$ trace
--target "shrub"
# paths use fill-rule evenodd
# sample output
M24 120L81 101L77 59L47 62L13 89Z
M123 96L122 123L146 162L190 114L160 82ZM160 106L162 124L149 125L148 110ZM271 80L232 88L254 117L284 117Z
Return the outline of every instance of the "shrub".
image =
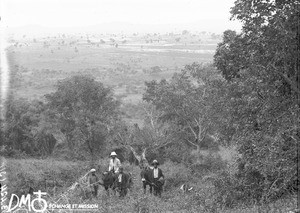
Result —
M64 186L69 186L88 171L90 170L90 166L83 162L75 162L61 161L50 159L38 160L40 159L24 159L20 160L14 159L7 159L7 169L9 184L9 193L20 194L28 193L29 187L31 187L35 190L46 190L46 180L50 180L55 182L62 190Z
M29 156L26 153L19 150L13 149L13 148L9 146L5 146L5 145L0 147L0 156L7 157L11 157L17 158L19 159L26 158Z
M223 169L226 164L226 162L222 160L221 156L215 152L207 152L207 154L205 155L198 153L194 152L193 151L188 159L188 166L191 170L193 174L199 177L203 177L202 176L212 172L216 172Z
M177 163L187 163L185 162L189 157L190 155L188 147L184 144L183 143L179 143L179 144L172 145L165 148L165 155L163 157L170 159L170 161Z
M253 184L252 185L249 190L250 196L252 197L256 196L256 190L261 192L263 201L271 201L295 192L298 190L298 185L297 164L299 157L297 154L297 149L298 145L296 140L289 137L285 138L284 135L279 133L273 136L263 135L257 134L250 140L245 141L240 147L239 151L243 154L239 163L240 164L238 178L242 180L245 183Z
M167 190L171 189L175 187L179 187L182 184L191 181L191 175L192 177L191 170L188 168L183 164L174 163L170 161L166 161L161 167L163 171L166 181L165 186L165 190Z
M265 176L264 173L257 168L252 165L248 162L246 163L243 158L235 158L235 163L229 162L224 169L216 173L211 179L213 180L212 182L216 190L214 197L215 201L221 205L227 207L231 207L236 206L242 203L247 205L262 202L267 203L274 200L286 195L286 190L282 190L281 187L285 186L282 182L276 183L279 179L274 179L274 173L269 172L269 176Z
M218 174L212 178L213 180L212 182L215 188L214 199L214 201L219 204L218 205L227 207L231 207L231 208L236 205L241 201L242 197L245 193L243 190L243 188L240 184L239 180L232 176L227 171L223 171Z

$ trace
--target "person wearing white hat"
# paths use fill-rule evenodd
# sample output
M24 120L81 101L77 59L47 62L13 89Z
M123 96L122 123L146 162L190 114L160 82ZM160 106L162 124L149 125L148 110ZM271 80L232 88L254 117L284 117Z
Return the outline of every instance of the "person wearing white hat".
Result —
M113 171L111 172L118 173L119 171L120 166L121 168L121 163L119 159L118 160L116 152L113 151L110 155L111 158L109 163L109 167L108 171Z
M95 169L91 169L90 172L88 180L88 182L91 188L92 193L94 197L97 197L98 191L98 184L97 184L99 180L99 179L95 173L96 171Z

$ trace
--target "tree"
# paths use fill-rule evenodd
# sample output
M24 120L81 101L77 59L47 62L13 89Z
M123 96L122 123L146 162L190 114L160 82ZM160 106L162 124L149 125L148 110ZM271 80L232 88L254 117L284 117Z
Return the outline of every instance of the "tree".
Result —
M243 191L250 196L249 200L258 197L262 199L273 199L289 192L297 190L297 163L299 159L297 152L299 148L299 114L299 109L293 100L288 99L280 94L275 85L271 85L266 83L262 83L259 78L248 73L243 73L240 78L235 80L228 85L228 94L227 98L231 116L227 125L232 128L231 144L236 145L237 149L241 155L240 161L241 169L239 172L244 175L241 176L241 183L245 183L252 178L252 187L243 184ZM261 176L261 179L255 179L255 176Z
M221 91L220 86L222 83L220 76L212 66L206 67L195 63L185 67L180 74L174 74L170 82L163 80L159 82L154 81L146 82L146 91L143 97L144 100L154 105L157 110L161 112L160 119L161 121L169 123L176 132L181 135L181 139L194 147L199 152L203 145L206 138L213 135L217 136L217 121L221 112L219 110L222 105L222 100L219 95Z
M17 150L24 151L26 144L33 144L33 140L32 139L33 137L30 132L30 126L34 124L33 123L29 114L29 105L26 101L22 100L17 100L9 99L5 104L6 111L5 120L5 124L3 127L4 132L6 140L6 144L5 145L12 148L13 149ZM27 151L30 152L30 150Z
M30 102L23 99L18 99L16 100L11 97L5 102L6 113L4 122L2 126L3 138L4 142L2 145L6 146L6 149L18 152L24 152L29 155L34 156L46 156L52 153L54 147L56 143L55 139L50 131L42 131L44 130L40 125L42 122L44 115L45 107L44 103L40 101L34 100Z
M118 150L124 158L131 162L135 162L141 166L149 165L149 161L156 159L160 160L160 162L164 162L166 158L170 159L171 158L178 162L184 158L182 156L186 153L179 153L176 157L174 153L168 154L173 150L178 150L178 147L184 147L179 144L179 135L177 131L177 127L175 125L171 126L172 124L164 122L160 119L160 112L155 109L155 106L147 103L141 103L140 106L144 112L140 116L144 118L144 124L140 126L138 124L130 125L123 122L118 122L110 132L109 137L109 143L112 150Z
M293 190L297 189L297 151L299 147L300 136L299 125L299 105L300 83L299 60L294 56L299 56L299 1L273 1L237 0L231 11L233 17L243 22L243 31L239 34L229 30L224 32L223 41L218 46L214 60L217 67L228 81L227 98L231 116L229 126L233 127L232 143L236 144L241 155L241 163L246 166L241 168L241 173L246 175L241 175L241 182L245 183L251 177L252 171L262 177L262 182L257 182L254 178L252 187L243 186L243 190L253 198L257 195L253 191L259 192L263 199L273 199Z
M242 54L240 54L242 47L241 40L240 36L237 35L235 31L229 30L228 30L223 33L223 40L222 42L218 44L216 52L214 56L214 64L222 73L222 74L226 80L230 80L234 78L239 77L239 71L245 67L245 65L240 63L245 62L244 58L247 57Z
M68 146L72 151L85 150L93 156L103 148L105 143L105 139L115 120L119 120L119 110L118 112L119 103L115 100L111 89L106 87L101 83L96 81L92 76L80 75L63 80L58 83L56 92L45 96L49 107L52 111L52 116L54 116L59 126L59 130L65 135Z
M280 87L288 93L292 93L296 94L299 100L300 90L300 74L299 70L300 64L298 57L294 57L300 55L299 40L300 40L299 17L300 12L299 9L300 2L298 0L294 1L288 0L278 1L266 0L268 1L242 0L238 0L235 4L231 11L233 19L239 19L243 24L243 32L239 35L235 35L230 31L225 31L223 41L218 47L215 57L215 62L218 68L223 72L224 76L231 76L229 72L233 72L233 77L240 71L246 69L254 75L259 76L262 80L266 80L271 83L280 82ZM225 59L230 66L221 66L225 64Z

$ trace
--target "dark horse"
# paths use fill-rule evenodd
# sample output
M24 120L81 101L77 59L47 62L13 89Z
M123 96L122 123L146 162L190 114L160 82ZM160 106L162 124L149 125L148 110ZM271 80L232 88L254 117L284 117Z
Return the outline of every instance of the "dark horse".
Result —
M115 195L117 190L118 191L121 198L127 195L128 189L131 189L133 184L132 177L133 176L129 173L122 173L122 179L120 183L118 180L118 175L114 173L111 171L107 171L103 173L102 178L103 184L102 184L107 192L108 196L109 194L109 188L113 189L112 190Z
M153 184L152 186L153 181L152 174L152 169L148 166L144 166L140 168L142 169L142 170L140 174L141 175L142 183L143 183L144 195L146 192L146 188L148 184L149 186L149 190L151 195L152 194Z
M108 196L109 194L109 189L110 187L113 191L115 195L116 183L117 178L116 175L111 171L106 171L102 174L102 178L103 184L102 184L107 192Z
M128 189L132 190L131 189L133 185L132 177L131 173L120 173L122 174L122 178L120 182L117 177L116 182L116 191L120 192L119 193L120 198L121 197L125 197L127 195Z

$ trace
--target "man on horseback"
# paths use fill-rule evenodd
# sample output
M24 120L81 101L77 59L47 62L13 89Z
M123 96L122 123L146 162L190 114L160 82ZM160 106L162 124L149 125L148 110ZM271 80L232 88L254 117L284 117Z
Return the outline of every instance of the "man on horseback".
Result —
M111 188L115 193L115 187L116 189L115 183L118 176L120 167L121 167L121 163L117 156L116 152L113 151L112 153L111 151L109 165L108 171L105 171L102 175L103 186L107 192L108 196L109 194L109 188Z
M110 155L111 158L109 163L109 167L108 171L115 173L119 173L119 168L121 167L121 163L119 159L118 160L116 152L113 151Z
M154 168L153 168L152 172L153 182L152 184L154 189L154 195L157 196L161 197L162 187L164 183L164 176L161 169L159 168L158 167L159 164L157 160L153 160L152 164Z

